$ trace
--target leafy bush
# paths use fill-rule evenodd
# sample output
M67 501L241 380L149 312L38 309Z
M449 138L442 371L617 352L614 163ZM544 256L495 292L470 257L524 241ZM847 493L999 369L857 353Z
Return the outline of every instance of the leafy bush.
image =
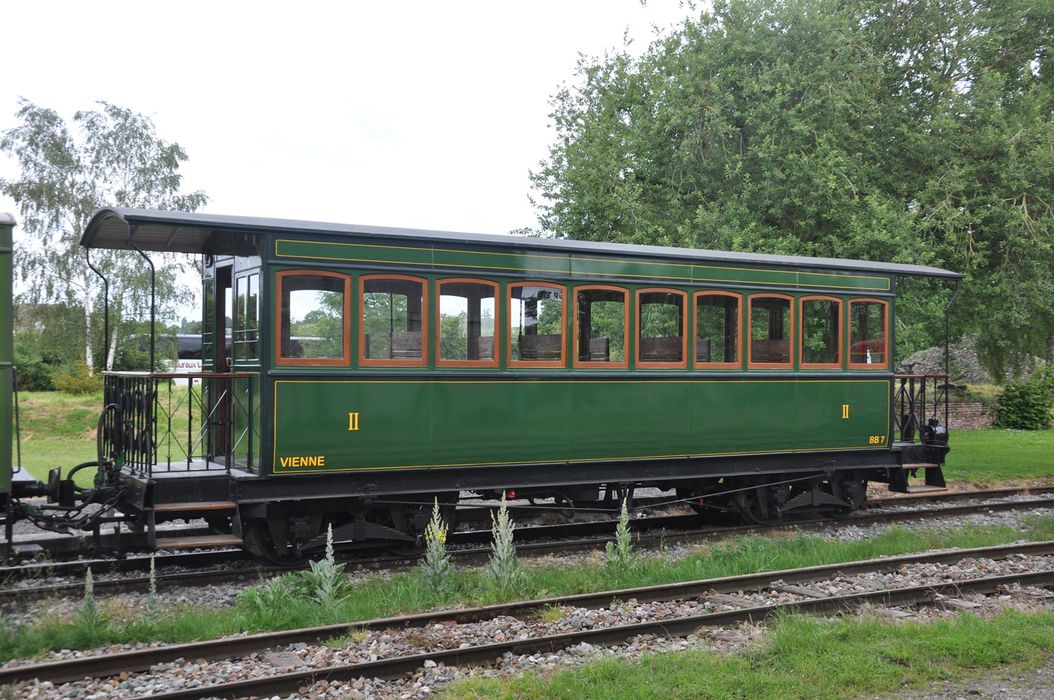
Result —
M1050 427L1052 418L1051 411L1054 406L1054 396L1042 375L1023 382L1007 382L998 401L997 412L997 423L998 427L1027 430L1042 430Z
M71 372L56 374L52 379L52 383L57 390L67 394L80 395L101 391L102 387L102 375L91 375L85 362L79 361Z
M18 379L18 389L25 391L50 391L54 389L52 377L53 365L37 354L28 354L16 350L15 357L15 363Z

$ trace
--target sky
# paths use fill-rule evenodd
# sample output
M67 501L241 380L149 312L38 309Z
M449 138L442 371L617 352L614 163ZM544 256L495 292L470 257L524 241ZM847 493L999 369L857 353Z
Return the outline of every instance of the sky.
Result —
M640 53L656 34L696 12L679 0L583 0L512 2L119 2L96 0L89 2L12 2L5 6L2 39L5 69L0 72L0 130L15 126L19 96L57 111L66 118L102 99L150 116L162 138L183 145L190 158L183 166L184 190L204 190L210 198L204 212L489 233L536 226L536 213L530 202L529 172L545 158L553 138L549 117L551 97L564 82L573 84L579 55L598 56L632 39L631 50ZM0 177L17 176L15 162L0 154ZM0 196L0 211L18 212L13 202Z

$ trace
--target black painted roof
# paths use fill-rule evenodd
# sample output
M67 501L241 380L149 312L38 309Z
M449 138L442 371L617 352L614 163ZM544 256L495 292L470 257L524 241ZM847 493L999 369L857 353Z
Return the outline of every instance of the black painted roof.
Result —
M844 259L731 252L528 237L498 234L477 234L359 225L170 211L117 208L105 208L96 212L83 233L81 244L88 247L119 249L129 249L128 225L135 225L134 245L145 251L201 253L212 233L249 233L265 236L274 236L294 234L319 238L395 238L409 241L450 242L496 246L510 246L522 249L639 257L678 258L710 263L716 262L831 269L846 271L960 279L963 275L948 270L926 266Z

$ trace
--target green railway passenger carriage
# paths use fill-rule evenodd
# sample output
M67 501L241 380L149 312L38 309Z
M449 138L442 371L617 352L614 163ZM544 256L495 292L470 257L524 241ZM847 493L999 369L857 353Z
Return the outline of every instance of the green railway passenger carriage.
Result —
M925 276L958 281L957 273L922 266L467 234L143 210L103 209L94 216L81 239L87 251L98 248L156 251L201 254L203 261L203 371L181 387L167 373L106 375L100 453L103 477L88 498L116 500L118 510L140 526L149 545L167 547L240 542L262 555L291 556L319 545L324 524L331 523L338 541L415 540L434 497L449 505L468 492L488 497L505 492L578 504L619 497L642 485L673 491L697 507L733 510L763 523L799 509L846 511L862 506L870 480L903 492L916 472L931 486L942 485L941 465L947 450L945 383L941 377L899 376L892 371L897 277ZM162 519L206 517L215 531L205 538L163 538L153 528Z

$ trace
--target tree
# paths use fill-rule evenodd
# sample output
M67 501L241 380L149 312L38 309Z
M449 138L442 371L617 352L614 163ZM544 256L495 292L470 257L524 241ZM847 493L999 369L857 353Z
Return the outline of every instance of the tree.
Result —
M180 193L182 178L178 167L188 158L182 147L159 138L152 121L144 115L101 101L97 110L78 111L69 125L58 113L21 98L17 115L21 124L0 134L0 150L18 160L21 171L19 179L0 179L0 191L13 198L20 208L22 230L28 235L17 252L15 267L26 289L22 298L29 303L56 302L79 306L83 311L84 356L89 368L96 365L92 331L93 313L101 293L101 283L88 267L78 240L96 208L111 206L195 211L208 200L204 192ZM92 263L110 279L114 318L141 316L149 306L149 275L142 260L134 253L92 250ZM161 256L155 261L162 318L168 315L186 291L178 286L177 275L183 264L172 256ZM119 323L114 323L110 347L115 347ZM113 352L103 361L108 368L113 364Z
M964 332L978 331L988 367L997 375L1024 355L1054 349L1054 209L1054 5L1032 0L940 0L924 3L899 0L718 0L712 10L657 39L638 59L625 51L579 62L577 85L562 88L552 100L556 142L532 178L542 233L569 238L944 265L967 273L956 326ZM932 343L941 335L946 291L929 282L913 282L901 289L900 308L914 311L915 322L898 330L899 349L906 352Z

